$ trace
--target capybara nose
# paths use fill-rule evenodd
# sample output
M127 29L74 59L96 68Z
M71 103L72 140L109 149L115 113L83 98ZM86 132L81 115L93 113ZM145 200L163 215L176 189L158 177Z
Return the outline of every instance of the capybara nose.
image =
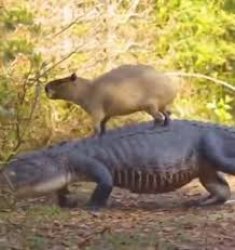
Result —
M47 84L45 87L45 92L48 93L49 92L49 88Z

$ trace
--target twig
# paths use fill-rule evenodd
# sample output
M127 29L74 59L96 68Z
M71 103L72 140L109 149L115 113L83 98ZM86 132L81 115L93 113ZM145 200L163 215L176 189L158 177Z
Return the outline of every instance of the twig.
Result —
M76 54L76 50L71 52L70 53L54 64L43 72L44 73L39 76L40 77L46 76L44 75L47 73L58 66L60 64L71 57L75 52Z
M16 131L17 143L14 148L13 151L14 152L16 147L17 150L18 148L21 144L22 142L22 138L20 129L20 125L21 125L20 121L19 108L16 113ZM26 76L23 86L23 94L19 102L20 105L22 105L25 99L26 93L26 87L29 81L29 77L32 71L32 65L30 65L30 68ZM11 155L10 156L11 158Z
M26 124L22 133L20 133L20 126L19 117L18 115L17 130L17 136L18 140L17 143L13 149L12 152L6 160L7 161L9 161L15 154L21 145L23 141L23 140L32 120L34 112L36 109L38 102L41 90L40 81L38 81L35 87L35 96L34 101L31 108L29 116L27 120L28 120L27 124Z
M51 66L47 69L41 74L37 77L40 78L46 75L46 73L47 73L58 66L60 64L70 58L73 54L78 53L79 49L80 51L83 45L84 47L84 44L80 45L74 50L58 61ZM32 78L31 80L33 80Z
M193 73L177 72L166 72L167 75L178 76L183 76L190 77L201 78L209 80L219 85L221 85L233 91L234 93L235 91L235 86L232 85L224 81L208 76L207 76L203 74L197 73Z
M76 24L81 17L82 16L78 16L78 17L73 20L75 21L73 21L64 27L59 31L53 35L53 37L57 37L58 36L67 30L71 27Z
M91 20L95 17L97 17L92 14L97 13L93 10L91 11L84 16L84 14L78 16L71 22L67 25L62 28L61 30L54 34L53 35L53 39L58 36L62 34L64 32L69 29L74 25L78 23L85 22L87 22ZM50 39L52 36L49 37L49 38ZM86 17L87 15L87 19Z
M131 7L130 7L125 16L122 20L123 20L122 22L123 24L127 22L128 22L128 20L132 17L135 12L137 7L138 7L140 0L133 0L132 3Z
M30 113L28 120L28 122L27 126L29 127L31 121L33 116L33 114L36 108L39 101L39 97L41 92L41 85L40 81L38 81L35 87L35 97Z

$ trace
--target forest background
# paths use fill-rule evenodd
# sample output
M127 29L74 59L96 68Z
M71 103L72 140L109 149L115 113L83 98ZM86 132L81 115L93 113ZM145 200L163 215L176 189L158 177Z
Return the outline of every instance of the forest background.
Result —
M99 75L116 66L126 63L140 63L153 65L159 71L177 71L191 73L199 73L222 80L232 85L235 81L235 2L231 0L176 0L166 1L162 0L102 1L28 0L5 0L0 3L0 105L0 161L4 161L19 151L33 149L48 145L66 139L85 136L92 133L92 122L89 116L77 106L61 101L48 100L44 92L44 87L47 82L58 77L64 77L74 72L83 77L92 78ZM234 125L235 109L234 92L225 87L208 80L187 77L183 88L173 107L173 117L216 122L222 124ZM107 126L114 127L126 123L131 123L152 118L144 114L134 114L129 116L112 119Z

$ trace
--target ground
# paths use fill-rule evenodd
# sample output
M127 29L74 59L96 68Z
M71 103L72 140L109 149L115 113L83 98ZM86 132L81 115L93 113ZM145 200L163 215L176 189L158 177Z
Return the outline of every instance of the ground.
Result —
M115 189L110 200L109 207L97 213L93 213L83 209L83 205L88 198L92 187L87 184L73 187L72 188L78 192L80 203L79 208L73 209L62 209L56 206L54 196L38 198L24 200L16 203L14 207L10 209L2 209L0 213L0 250L48 250L77 250L81 249L88 250L162 250L224 250L235 249L235 205L231 203L222 205L203 208L194 207L186 208L187 201L196 199L206 193L197 181L195 181L181 189L171 193L159 195L136 195L119 189ZM235 192L235 178L231 176L228 180L232 188Z

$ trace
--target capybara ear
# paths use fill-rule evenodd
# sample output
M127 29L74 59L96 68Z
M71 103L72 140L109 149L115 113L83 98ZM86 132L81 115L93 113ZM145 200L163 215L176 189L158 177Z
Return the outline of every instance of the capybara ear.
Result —
M77 77L76 73L72 73L70 77L71 82L72 81L74 81L78 78Z

